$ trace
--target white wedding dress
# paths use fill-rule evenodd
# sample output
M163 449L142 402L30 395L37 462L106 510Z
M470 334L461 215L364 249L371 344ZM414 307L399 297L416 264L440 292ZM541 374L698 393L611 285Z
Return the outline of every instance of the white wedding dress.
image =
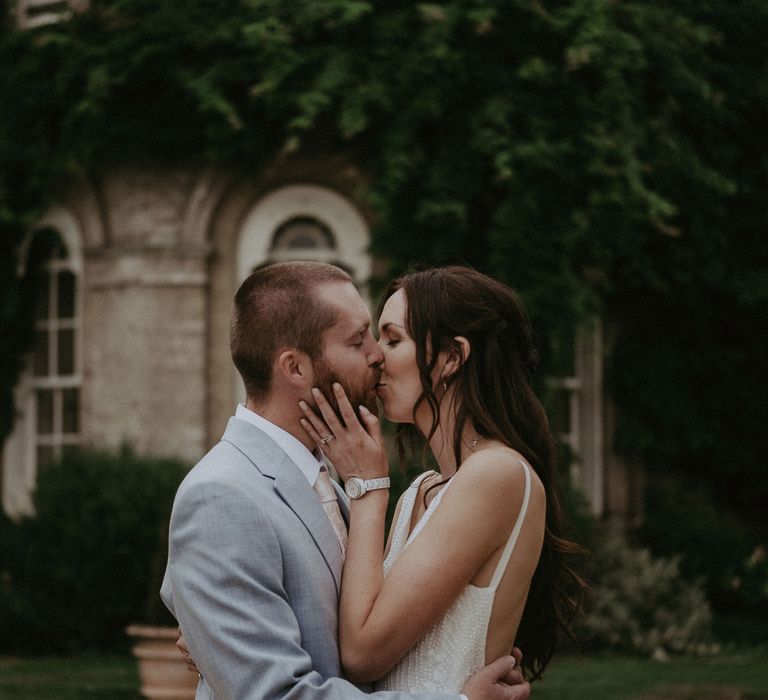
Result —
M525 473L525 493L519 515L488 586L482 588L468 584L446 613L386 676L375 684L375 690L451 692L459 692L468 678L485 665L485 643L496 590L506 569L527 511L531 485L529 467L523 462ZM423 480L436 472L426 472L418 477L405 493L393 535L390 550L384 562L385 577L399 555L419 533L438 506L442 497L451 484L450 480L433 499L409 536L408 531L419 487Z

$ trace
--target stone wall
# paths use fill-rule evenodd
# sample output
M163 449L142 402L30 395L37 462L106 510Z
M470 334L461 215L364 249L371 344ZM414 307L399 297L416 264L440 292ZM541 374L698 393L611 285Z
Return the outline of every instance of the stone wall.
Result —
M179 251L143 249L123 253L118 249L105 254L93 253L86 257L84 327L83 426L88 440L94 444L111 447L126 443L133 445L138 452L180 457L194 462L206 448L206 314L207 278L204 258Z
M126 169L110 173L95 185L97 197L87 198L76 188L69 195L72 208L85 218L87 206L95 200L101 202L103 234L98 244L86 246L83 287L83 375L82 424L85 441L103 447L116 447L127 442L140 453L179 457L193 463L207 447L206 422L206 367L207 247L186 240L183 226L197 178L187 171L150 172Z

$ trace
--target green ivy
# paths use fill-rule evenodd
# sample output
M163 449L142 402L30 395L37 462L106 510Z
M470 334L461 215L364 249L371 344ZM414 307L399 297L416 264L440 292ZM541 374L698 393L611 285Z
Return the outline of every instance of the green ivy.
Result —
M26 308L13 257L24 232L73 174L95 175L122 162L207 164L248 174L277 158L342 153L365 174L364 196L377 213L373 248L397 272L413 261L460 258L511 283L520 291L545 342L544 374L553 368L552 352L578 321L596 313L607 319L612 341L608 385L621 416L616 442L621 450L663 470L687 472L722 485L721 499L768 537L764 445L759 408L767 404L768 246L765 239L768 207L768 78L763 38L768 34L768 6L759 0L675 0L449 0L431 3L348 0L92 0L89 10L60 25L20 33L2 16L0 46L0 436L11 426L10 396L24 348Z

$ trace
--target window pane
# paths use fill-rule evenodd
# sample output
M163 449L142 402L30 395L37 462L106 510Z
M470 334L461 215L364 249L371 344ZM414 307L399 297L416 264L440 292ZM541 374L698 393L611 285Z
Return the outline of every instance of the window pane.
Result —
M39 390L36 392L37 398L37 434L51 434L53 431L53 415L54 411L53 398L53 391L49 390Z
M295 217L280 226L276 232L273 241L273 249L301 249L334 248L334 240L330 229L317 219L310 217Z
M49 315L50 276L49 272L42 270L39 274L39 281L35 290L35 318L38 320L44 320L48 319Z
M74 374L74 329L63 329L58 331L58 375L70 375Z
M66 271L61 271L58 276L58 317L67 319L74 318L75 302L75 289L76 281L75 276L72 272Z
M44 469L54 458L54 450L52 446L46 445L38 445L36 450L37 464L38 469Z
M35 332L34 356L33 369L35 376L47 376L49 372L49 334L47 330L44 330Z
M59 238L56 246L51 256L53 259L66 260L68 256L68 252L66 247ZM63 1L59 3L54 2L50 4L55 4L66 5L66 2Z
M78 389L63 389L63 433L68 434L77 434L79 431L79 393Z

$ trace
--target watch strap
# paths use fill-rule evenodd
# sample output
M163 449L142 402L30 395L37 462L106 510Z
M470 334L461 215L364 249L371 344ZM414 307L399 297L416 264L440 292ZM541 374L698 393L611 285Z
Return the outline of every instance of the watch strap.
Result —
M377 489L388 488L390 487L390 477L383 477L369 480L362 480L366 491L377 490Z

